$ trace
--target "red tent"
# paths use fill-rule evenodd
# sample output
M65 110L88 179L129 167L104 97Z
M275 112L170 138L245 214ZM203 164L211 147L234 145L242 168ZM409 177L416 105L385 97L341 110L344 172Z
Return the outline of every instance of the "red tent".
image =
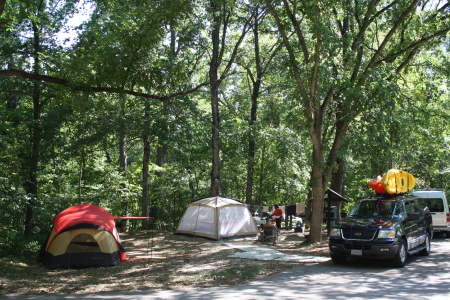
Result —
M100 266L110 266L117 265L120 261L127 260L126 255L121 243L118 232L115 226L114 218L109 212L98 206L90 204L81 204L66 209L55 217L52 230L42 250L41 258L45 266L50 268L63 267L69 267L78 268Z
M107 231L112 233L114 231L115 227L114 217L108 212L104 209L98 206L91 204L80 204L66 209L60 213L54 218L54 222L53 224L56 234L58 234L65 229L81 224L85 223L94 224L99 227L103 227Z

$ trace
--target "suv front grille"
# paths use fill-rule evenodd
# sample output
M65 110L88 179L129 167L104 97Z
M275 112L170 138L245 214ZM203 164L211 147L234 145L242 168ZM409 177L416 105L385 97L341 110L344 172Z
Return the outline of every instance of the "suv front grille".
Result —
M371 245L370 244L358 243L354 242L356 243L346 244L343 246L347 249L356 249L365 250L369 250L371 249Z
M377 228L344 228L346 229L342 229L342 235L344 239L349 240L357 240L364 241L373 240L377 232Z

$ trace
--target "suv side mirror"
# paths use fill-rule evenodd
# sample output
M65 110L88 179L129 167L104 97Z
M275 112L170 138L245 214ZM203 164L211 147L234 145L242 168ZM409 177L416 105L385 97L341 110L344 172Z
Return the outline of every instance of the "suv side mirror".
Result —
M415 221L420 219L420 214L418 213L408 213L408 220L410 220Z

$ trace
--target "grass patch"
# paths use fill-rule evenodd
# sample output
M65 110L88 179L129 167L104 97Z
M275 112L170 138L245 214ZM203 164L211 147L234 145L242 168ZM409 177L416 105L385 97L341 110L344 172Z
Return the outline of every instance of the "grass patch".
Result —
M155 280L156 282L163 283L169 283L171 279L170 278L169 274L163 274L161 275L156 277Z
M253 265L255 266L236 266L218 271L214 271L211 275L216 283L224 284L237 283L235 282L244 283L249 282L261 274L265 273L264 269L259 266Z

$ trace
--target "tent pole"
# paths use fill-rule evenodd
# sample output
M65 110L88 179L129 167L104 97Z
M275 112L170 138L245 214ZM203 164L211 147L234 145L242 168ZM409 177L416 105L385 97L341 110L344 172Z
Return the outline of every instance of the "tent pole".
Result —
M200 206L199 204L198 206L197 217L195 225L194 235L194 239L196 236L198 221Z
M148 229L147 232L147 257L149 253L149 247L150 249L150 258L152 259L153 242L153 230L150 229L151 233L151 246L150 243L150 233ZM153 219L150 219L151 222L153 222Z

